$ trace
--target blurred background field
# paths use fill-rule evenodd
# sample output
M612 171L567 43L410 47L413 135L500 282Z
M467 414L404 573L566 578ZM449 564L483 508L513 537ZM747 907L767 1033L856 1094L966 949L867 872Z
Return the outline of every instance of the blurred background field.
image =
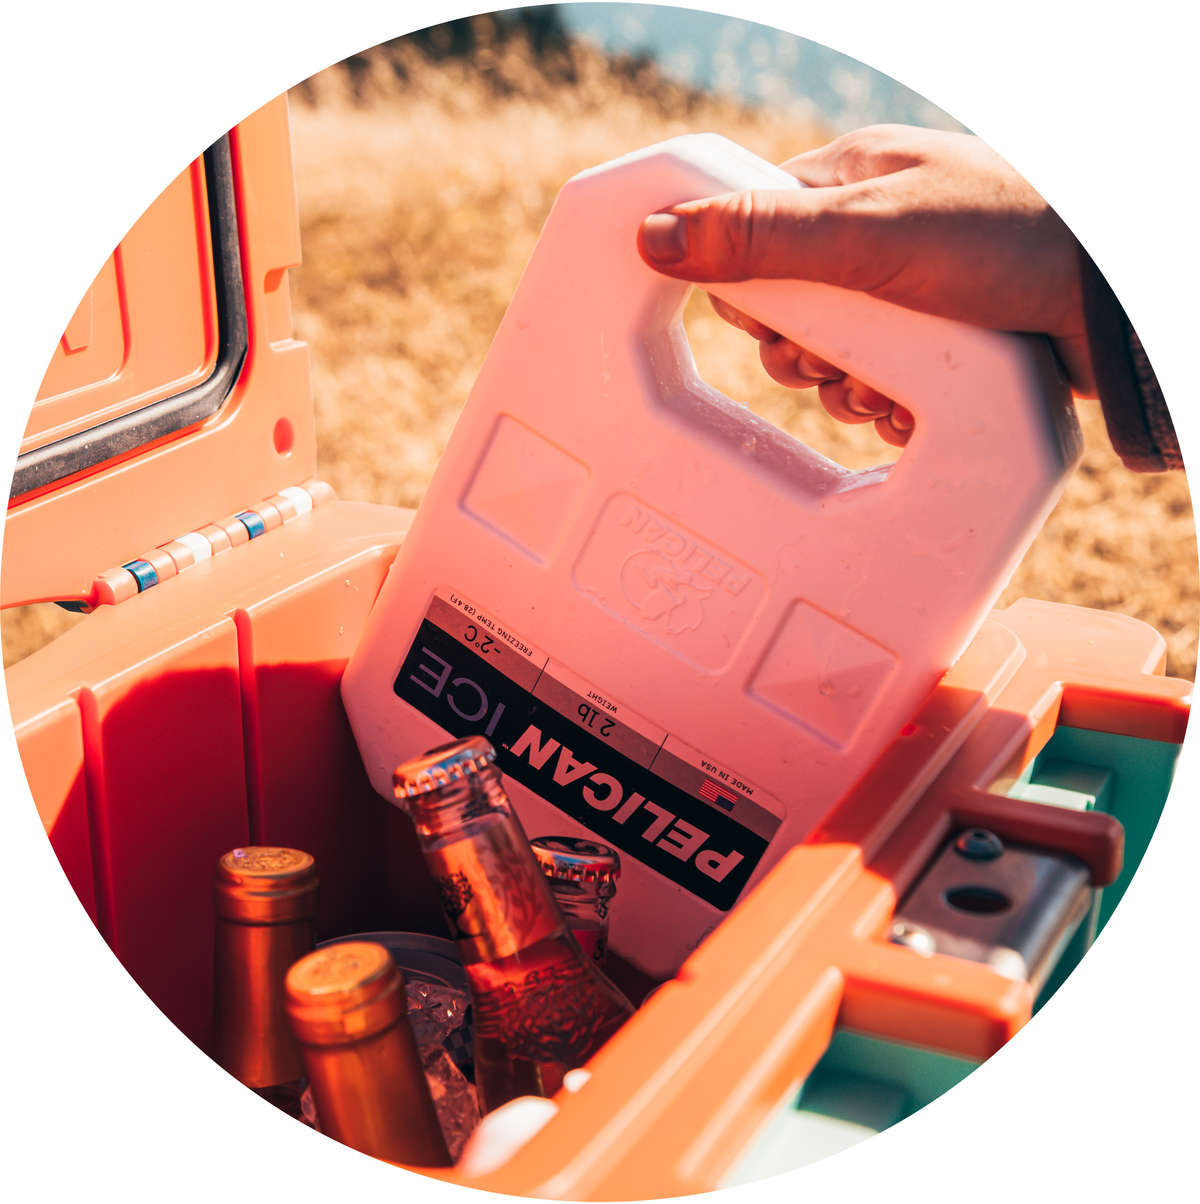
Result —
M776 162L866 121L897 120L955 128L955 122L897 84L810 42L723 18L630 8L581 5L552 7L471 19L396 40L321 73L292 90L291 107L304 262L291 276L296 333L310 345L321 476L344 498L415 507L419 502L559 186L574 172L673 134L713 129ZM1079 405L1088 450L1063 499L1001 600L1030 596L1123 612L1149 622L1167 638L1169 672L1194 677L1198 583L1195 535L1188 489L1182 473L1146 476L1128 473L1111 452L1095 402ZM711 384L849 468L893 459L869 427L845 427L828 418L812 393L794 393L774 385L762 371L752 342L716 318L703 295L695 294L687 310L688 333L702 374ZM7 613L3 627L6 666L73 620L50 606Z

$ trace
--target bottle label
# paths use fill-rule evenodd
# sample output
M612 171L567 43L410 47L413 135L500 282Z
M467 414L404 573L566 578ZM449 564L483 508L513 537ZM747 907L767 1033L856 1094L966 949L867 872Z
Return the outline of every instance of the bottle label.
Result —
M588 957L598 966L603 968L606 961L607 951L607 926L597 926L585 928L572 927L571 932L584 953Z
M495 745L500 770L625 853L722 911L732 908L783 819L780 803L719 763L655 725L538 650L485 610L449 590L435 595L394 682L394 693L457 738L483 734Z
M540 949L525 951L518 966L485 964L467 968L472 985L473 1021L477 1037L497 1041L509 1056L537 1062L558 1063L568 1068L581 1065L629 1014L629 1006L608 990L597 989L596 976L571 947L551 940Z
M467 838L426 850L426 859L441 898L442 906L464 962L495 961L512 955L563 929L545 879L514 823L506 818L475 831Z

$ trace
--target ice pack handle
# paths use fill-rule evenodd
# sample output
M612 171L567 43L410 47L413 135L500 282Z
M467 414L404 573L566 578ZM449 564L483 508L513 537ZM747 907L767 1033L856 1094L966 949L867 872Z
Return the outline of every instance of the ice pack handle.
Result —
M714 413L705 400L725 401L698 378L680 319L690 285L653 272L638 255L636 237L642 218L663 207L731 190L803 188L794 177L718 134L697 134L675 138L578 174L563 187L523 284L526 296L556 296L556 312L548 341L559 360L571 359L606 384L604 403L611 422L652 400L742 447L769 428L748 411ZM998 465L1041 486L1065 477L1080 455L1081 441L1067 386L1046 338L991 330L905 308L850 289L794 280L758 280L704 286L716 295L912 411L917 422L898 475L926 482L958 477L980 462ZM786 436L786 453L766 439L764 457L787 472L791 485L817 493L852 485L857 477Z

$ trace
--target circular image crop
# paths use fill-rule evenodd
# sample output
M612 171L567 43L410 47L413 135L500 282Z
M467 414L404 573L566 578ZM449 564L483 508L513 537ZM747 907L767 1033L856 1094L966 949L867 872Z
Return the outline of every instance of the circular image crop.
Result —
M1178 440L1154 365L1103 272L1034 186L964 126L891 78L818 43L729 16L642 4L556 4L463 17L379 43L293 85L198 152L128 230L78 303L51 358L15 454L0 573L5 673L19 756L44 831L81 908L144 997L207 1056L205 1097L284 1144L290 1161L328 1156L329 1141L458 1186L537 1198L658 1200L762 1182L845 1151L915 1115L1005 1047L1057 993L1105 929L1146 853L1175 778L1197 659L1195 525Z

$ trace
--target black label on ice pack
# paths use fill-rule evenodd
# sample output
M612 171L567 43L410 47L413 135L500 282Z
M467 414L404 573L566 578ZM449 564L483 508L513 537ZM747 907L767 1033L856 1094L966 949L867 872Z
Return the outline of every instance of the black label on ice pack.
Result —
M520 684L497 667L496 661L512 662L502 643L467 622L469 646L427 618L422 624L395 681L394 693L457 738L483 734L495 745L499 769L608 842L722 911L731 908L765 851L778 819L755 807L757 832L677 787L606 742L596 725L589 731L536 696L538 668L526 661Z

